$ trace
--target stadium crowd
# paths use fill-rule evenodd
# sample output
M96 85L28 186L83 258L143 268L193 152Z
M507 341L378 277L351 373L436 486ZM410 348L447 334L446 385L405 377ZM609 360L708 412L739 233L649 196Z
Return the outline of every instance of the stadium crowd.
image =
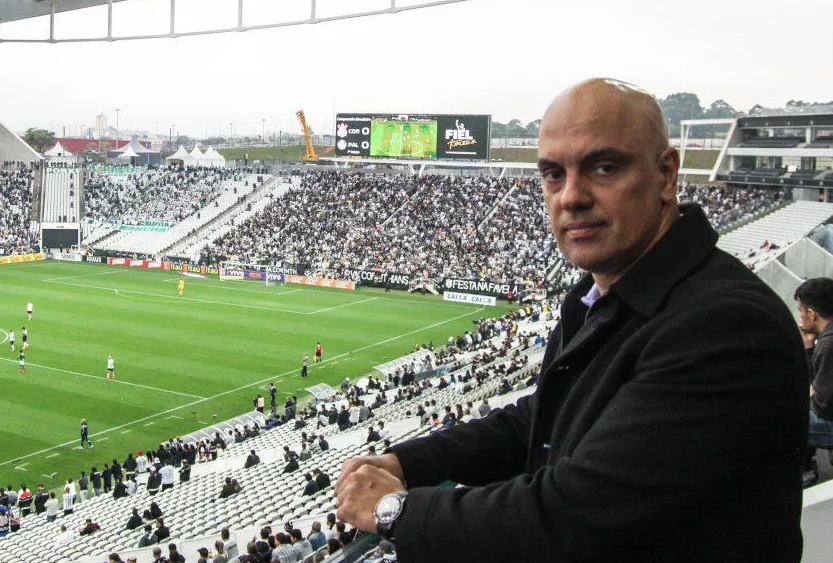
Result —
M10 162L3 162L0 166L0 249L7 253L36 248L39 243L39 237L31 228L30 220L32 209L32 192L33 174L32 170L18 163Z
M208 202L218 197L226 181L243 179L243 171L232 168L195 168L171 165L161 168L150 168L125 175L117 175L100 171L91 172L85 183L85 216L95 222L138 224L142 221L179 221L196 212Z
M541 280L550 264L554 244L546 226L545 211L539 201L533 204L534 213L530 214L528 208L539 188L536 180L507 180L485 177L430 176L418 178L372 174L315 171L305 173L298 188L286 196L277 199L262 212L204 249L203 261L214 262L235 257L245 260L268 260L310 264L314 269L336 271L342 268L377 269L410 274L427 272L429 277L453 277L510 280L520 279ZM499 205L491 221L481 225L499 201Z
M556 275L548 282L559 289L574 284L582 273L567 262L555 245L541 199L539 179L439 176L410 177L328 171L304 172L299 187L285 196L274 200L266 209L204 249L202 261L208 264L230 259L245 261L280 261L309 264L313 270L337 275L341 268L376 269L435 278L452 277L498 281L541 281L557 265ZM699 202L718 230L726 230L734 224L780 204L786 193L766 188L730 188L695 185L680 186L679 200Z
M745 221L773 208L789 199L787 189L760 188L749 187L743 188L734 187L730 188L720 185L706 185L684 184L678 187L678 201L683 202L691 202L699 204L703 209L715 229L721 233L731 229L741 222Z

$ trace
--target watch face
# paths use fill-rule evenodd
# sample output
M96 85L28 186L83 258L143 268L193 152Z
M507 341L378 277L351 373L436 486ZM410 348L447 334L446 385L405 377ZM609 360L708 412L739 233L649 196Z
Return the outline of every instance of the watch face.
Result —
M401 511L403 501L401 497L393 494L382 497L375 508L375 515L379 524L388 524L394 521L398 516Z

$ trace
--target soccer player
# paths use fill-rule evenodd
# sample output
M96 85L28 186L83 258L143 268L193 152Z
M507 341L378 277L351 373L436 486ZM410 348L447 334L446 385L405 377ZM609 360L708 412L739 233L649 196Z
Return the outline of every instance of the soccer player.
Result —
M88 444L90 449L92 449L93 445L89 439L88 430L88 424L86 419L81 419L80 434L81 443L78 449L83 449L85 441Z
M22 346L21 350L26 350L28 347L28 331L25 326L22 326L21 334L22 338Z
M12 328L9 331L9 340L12 354L15 350L15 333Z
M322 347L318 341L315 348L315 363L320 363L322 354Z
M25 363L25 355L23 350L21 348L21 350L18 357L19 367L19 373L24 373L26 372Z
M309 357L308 353L305 353L302 360L301 377L303 378L307 378L308 366Z
M184 277L179 278L178 287L178 296L182 296L184 292L185 282Z
M106 380L115 380L114 365L114 360L112 356L108 354L107 365L107 371Z
M31 320L33 311L33 303L30 301L28 301L26 306L27 316L28 320Z

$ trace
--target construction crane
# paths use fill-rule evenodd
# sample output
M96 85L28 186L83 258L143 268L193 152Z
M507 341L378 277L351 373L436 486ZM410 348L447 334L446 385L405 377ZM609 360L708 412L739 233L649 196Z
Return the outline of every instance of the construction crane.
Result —
M306 153L302 160L307 161L315 161L319 159L319 155L315 152L312 141L311 133L306 121L304 111L302 110L297 110L296 115L301 125L305 139L306 147Z

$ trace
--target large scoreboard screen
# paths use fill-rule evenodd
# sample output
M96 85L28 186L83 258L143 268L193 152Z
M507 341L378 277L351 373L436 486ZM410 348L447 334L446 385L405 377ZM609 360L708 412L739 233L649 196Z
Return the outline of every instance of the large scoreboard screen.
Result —
M447 160L489 160L491 115L438 115L416 114L338 114L336 121L336 157Z

